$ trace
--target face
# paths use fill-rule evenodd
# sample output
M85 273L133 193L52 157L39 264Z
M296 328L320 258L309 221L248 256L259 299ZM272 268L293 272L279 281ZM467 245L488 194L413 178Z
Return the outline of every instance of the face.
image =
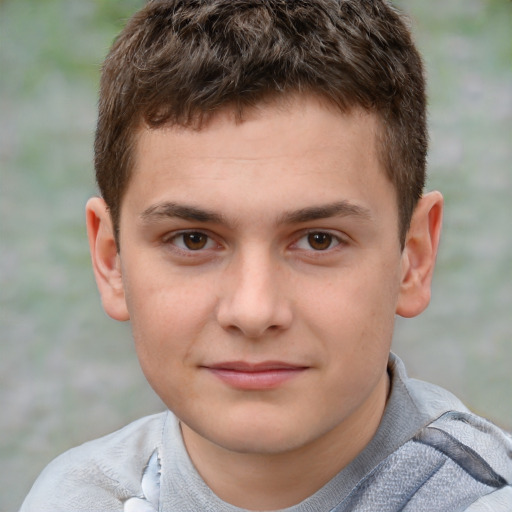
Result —
M124 307L131 322L138 355L146 377L163 401L195 434L222 447L239 452L273 453L303 446L370 413L377 396L383 396L387 383L386 366L404 271L398 236L398 218L395 192L378 160L375 144L376 120L373 115L357 111L344 115L312 98L301 98L287 104L269 104L249 111L242 122L235 122L232 111L220 112L208 125L197 131L181 128L143 129L138 138L135 168L121 208L119 266L122 294L116 316Z

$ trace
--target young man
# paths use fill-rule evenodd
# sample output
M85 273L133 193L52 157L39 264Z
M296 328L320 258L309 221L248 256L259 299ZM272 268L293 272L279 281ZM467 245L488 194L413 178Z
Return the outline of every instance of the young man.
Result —
M199 0L152 1L128 23L106 59L102 78L95 152L97 178L102 196L87 202L87 223L94 271L106 313L117 320L131 322L138 355L147 379L171 411L142 419L109 436L70 450L47 467L26 499L21 511L235 511L239 510L336 511L512 511L512 442L500 429L469 412L455 397L435 386L409 379L398 357L389 354L395 314L412 317L426 309L441 227L442 197L438 192L423 193L427 139L422 64L402 17L384 0Z

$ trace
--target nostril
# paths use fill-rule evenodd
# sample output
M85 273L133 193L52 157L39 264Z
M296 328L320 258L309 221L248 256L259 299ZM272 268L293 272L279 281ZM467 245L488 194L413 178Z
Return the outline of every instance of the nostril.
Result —
M225 330L234 335L242 335L244 334L242 330L243 329L241 329L235 325L230 325L225 328Z

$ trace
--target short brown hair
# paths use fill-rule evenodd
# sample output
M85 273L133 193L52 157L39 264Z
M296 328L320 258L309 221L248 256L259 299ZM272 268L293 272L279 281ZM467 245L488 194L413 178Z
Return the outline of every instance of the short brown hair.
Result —
M232 105L239 113L269 96L293 93L314 93L328 100L345 112L356 106L377 114L381 127L378 136L379 158L397 192L400 240L403 245L413 210L424 188L427 144L425 85L421 58L413 43L405 18L385 0L153 0L133 16L114 43L104 63L101 81L98 122L95 143L95 169L100 192L108 205L118 238L121 201L130 179L134 142L137 131L143 123L151 127L173 124L189 126L213 115L222 107Z

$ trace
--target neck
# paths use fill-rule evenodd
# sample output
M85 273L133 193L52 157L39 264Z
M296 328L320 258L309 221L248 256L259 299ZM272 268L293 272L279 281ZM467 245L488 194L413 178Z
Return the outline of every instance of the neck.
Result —
M183 438L190 456L197 470L206 483L218 497L231 504L241 508L264 511L283 509L297 504L313 494L322 487L359 455L374 436L377 430L384 411L389 389L389 378L386 372L381 381L367 401L347 419L323 436L293 450L275 454L242 453L230 451L202 437L182 423Z

